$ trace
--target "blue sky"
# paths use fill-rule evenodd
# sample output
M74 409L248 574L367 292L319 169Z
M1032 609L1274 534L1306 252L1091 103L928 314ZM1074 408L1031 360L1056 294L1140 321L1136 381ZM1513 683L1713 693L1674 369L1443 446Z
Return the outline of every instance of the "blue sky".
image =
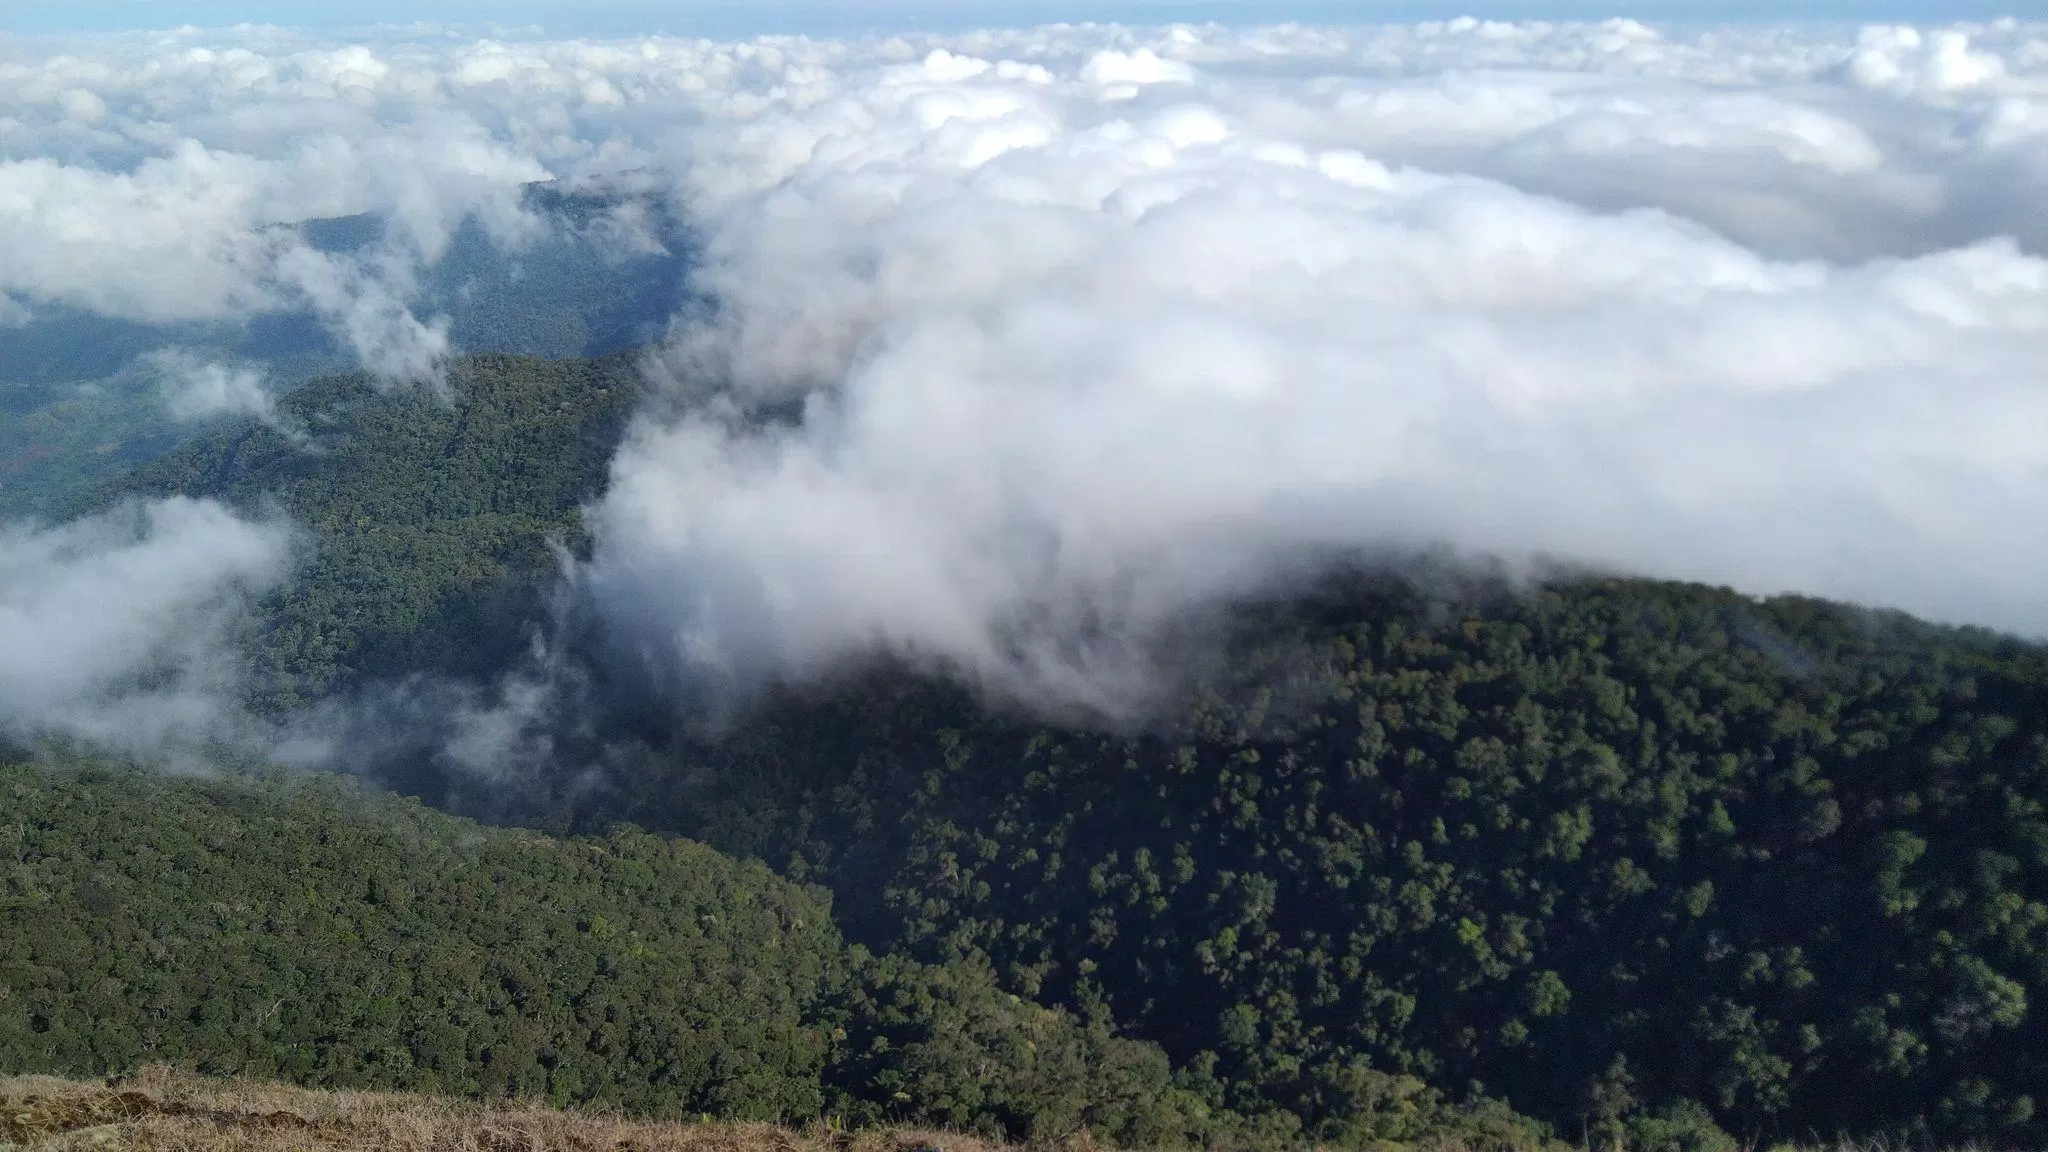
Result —
M922 27L937 30L1069 20L1160 22L1176 20L1362 22L1440 18L1467 14L1485 17L1585 18L1624 15L1663 20L1944 20L2015 16L2048 17L2048 0L1693 0L1164 0L742 0L0 0L0 30L25 33L147 29L185 25L218 26L247 22L329 28L419 21L537 25L556 35L618 35L656 31L721 36L780 31L827 35L888 28Z

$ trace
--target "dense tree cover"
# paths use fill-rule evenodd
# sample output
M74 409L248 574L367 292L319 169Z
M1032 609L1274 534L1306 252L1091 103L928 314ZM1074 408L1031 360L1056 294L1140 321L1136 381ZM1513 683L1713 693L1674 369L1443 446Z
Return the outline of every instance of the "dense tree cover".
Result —
M607 190L574 190L548 182L526 185L521 200L532 221L544 226L508 236L494 236L474 217L463 220L448 237L447 247L432 265L421 270L413 311L421 318L445 317L453 346L466 353L497 352L552 357L606 355L645 345L656 339L682 299L693 242L686 229L653 199ZM345 254L363 251L385 237L388 221L372 214L311 221L299 226L310 243L325 251Z
M681 224L650 199L610 193L568 191L551 184L535 184L526 189L526 209L549 226L547 234L521 242L495 242L474 219L465 221L453 236L447 254L422 277L423 312L447 315L453 344L465 352L501 352L550 357L607 355L651 344L683 301L694 242Z
M740 730L679 755L642 814L834 888L849 932L934 962L985 958L1015 992L1075 1007L1104 1003L1115 1020L1223 1086L1222 1102L1247 1110L1279 1106L1341 1142L1384 1083L1354 1079L1366 1067L1499 1095L1573 1136L1667 1142L1720 1125L1745 1137L1859 1133L2037 1147L2048 1140L2048 1022L2038 1005L2048 986L2048 649L1807 600L1752 601L1708 588L1576 580L1524 593L1505 588L1445 599L1425 581L1391 577L1248 614L1227 671L1196 686L1180 719L1144 735L1110 735L1019 720L915 677L881 676L829 695L788 694Z
M577 841L484 827L326 778L214 781L170 780L121 769L0 767L0 1068L85 1075L169 1060L210 1073L487 1096L518 1095L660 1115L943 1123L1032 1138L1081 1130L1157 1146L1277 1147L1290 1133L1284 1122L1247 1123L1175 1080L1159 1048L1119 1037L1100 1011L1082 1020L1005 994L984 965L929 968L844 947L824 896L709 849L624 828ZM1501 1146L1532 1146L1532 1129L1497 1116L1468 1117L1403 1081L1410 1098L1385 1127L1434 1133L1491 1132Z
M780 691L709 735L630 706L589 718L600 738L661 751L612 759L607 789L577 760L558 798L597 828L619 817L690 836L833 892L836 922L862 945L816 1011L836 1036L819 1087L849 1117L914 1114L1044 1136L1084 1124L1134 1142L1363 1142L1447 1131L1512 1145L1528 1130L1492 1098L1602 1144L1701 1149L1738 1136L1881 1135L2039 1147L2048 1137L2048 809L2048 649L1800 598L1763 602L1700 587L1570 577L1531 588L1419 570L1346 578L1317 593L1245 608L1145 725L1050 724L901 668L877 667L828 685ZM628 363L481 357L457 365L452 400L325 380L286 405L317 451L263 428L234 429L178 453L107 494L176 492L280 503L310 530L314 560L267 607L255 654L271 706L282 708L363 676L498 668L538 615L551 538L576 542L576 507L595 492L635 391Z
M308 555L297 579L262 605L263 628L250 659L266 703L277 710L305 703L366 672L490 672L519 650L558 567L551 548L578 540L580 504L601 487L610 455L639 393L631 357L552 361L488 354L452 363L445 392L423 387L380 389L362 374L322 378L285 398L278 427L246 421L201 438L97 492L92 507L129 497L180 494L224 498L259 514L274 503L307 532Z
M816 1114L826 1042L807 1016L841 958L827 906L813 894L700 846L627 831L577 843L476 827L410 803L380 800L324 779L251 786L154 779L129 771L0 769L0 1066L86 1074L127 1069L151 1059L315 1085L377 1085L459 1093L517 1093L658 1112L708 1111L766 1118Z

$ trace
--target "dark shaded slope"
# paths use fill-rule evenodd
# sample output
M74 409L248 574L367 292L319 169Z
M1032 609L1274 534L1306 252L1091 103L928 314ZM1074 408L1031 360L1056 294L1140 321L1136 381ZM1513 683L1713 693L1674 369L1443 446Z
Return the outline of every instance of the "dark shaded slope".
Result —
M1712 1114L1732 1132L1758 1135L1881 1134L2040 1147L2048 1061L2048 648L1802 599L1760 603L1713 589L1609 580L1444 597L1395 577L1352 582L1326 596L1248 609L1228 663L1159 734L1125 739L989 714L954 689L901 676L781 698L735 734L679 752L666 782L642 781L643 815L833 887L850 933L930 959L987 955L1016 991L1072 1005L1106 1002L1119 1023L1218 1078L1237 1107L1284 1106L1339 1137L1372 1091L1357 1069L1407 1070L1445 1087L1472 1083L1560 1126L1638 1144Z

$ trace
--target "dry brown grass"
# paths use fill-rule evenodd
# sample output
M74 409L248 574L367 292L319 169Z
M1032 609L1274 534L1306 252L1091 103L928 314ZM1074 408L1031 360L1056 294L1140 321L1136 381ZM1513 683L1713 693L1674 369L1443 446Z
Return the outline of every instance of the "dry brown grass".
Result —
M110 1082L76 1082L44 1077L0 1078L0 1150L164 1152L654 1152L1005 1152L999 1145L961 1134L898 1129L844 1132L818 1127L800 1131L762 1124L641 1122L599 1114L566 1112L523 1105L490 1106L412 1095L341 1091L331 1092L199 1077L167 1068L154 1068Z
M0 1077L0 1152L1046 1152L1104 1152L1084 1135L1055 1147L1027 1149L960 1133L901 1128L845 1131L818 1125L803 1129L719 1122L645 1122L597 1113L562 1111L521 1104L488 1105L420 1095L303 1089L269 1083L206 1078L168 1067L152 1067L132 1076L101 1082L81 1082L41 1076ZM1752 1152L1924 1152L1906 1145L1848 1141L1752 1147ZM1418 1145L1380 1144L1377 1152L1470 1152L1455 1142L1426 1141ZM1948 1152L1983 1152L1963 1147Z

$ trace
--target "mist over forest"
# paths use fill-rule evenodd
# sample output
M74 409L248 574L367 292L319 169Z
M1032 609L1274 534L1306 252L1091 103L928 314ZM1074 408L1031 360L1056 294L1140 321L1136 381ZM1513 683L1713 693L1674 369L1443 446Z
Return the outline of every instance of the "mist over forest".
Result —
M0 762L0 909L14 925L0 951L0 1070L106 1075L154 1058L230 1074L745 1118L943 1124L1042 1142L1084 1131L1126 1147L1365 1148L1377 1141L1698 1149L1844 1137L2023 1148L2048 1138L2048 560L2048 136L2048 24L1672 26L1455 20L1379 27L1087 25L856 38L545 40L418 26L338 42L280 27L0 38ZM366 1000L341 940L404 957L405 987ZM207 879L190 896L162 883L164 861Z

